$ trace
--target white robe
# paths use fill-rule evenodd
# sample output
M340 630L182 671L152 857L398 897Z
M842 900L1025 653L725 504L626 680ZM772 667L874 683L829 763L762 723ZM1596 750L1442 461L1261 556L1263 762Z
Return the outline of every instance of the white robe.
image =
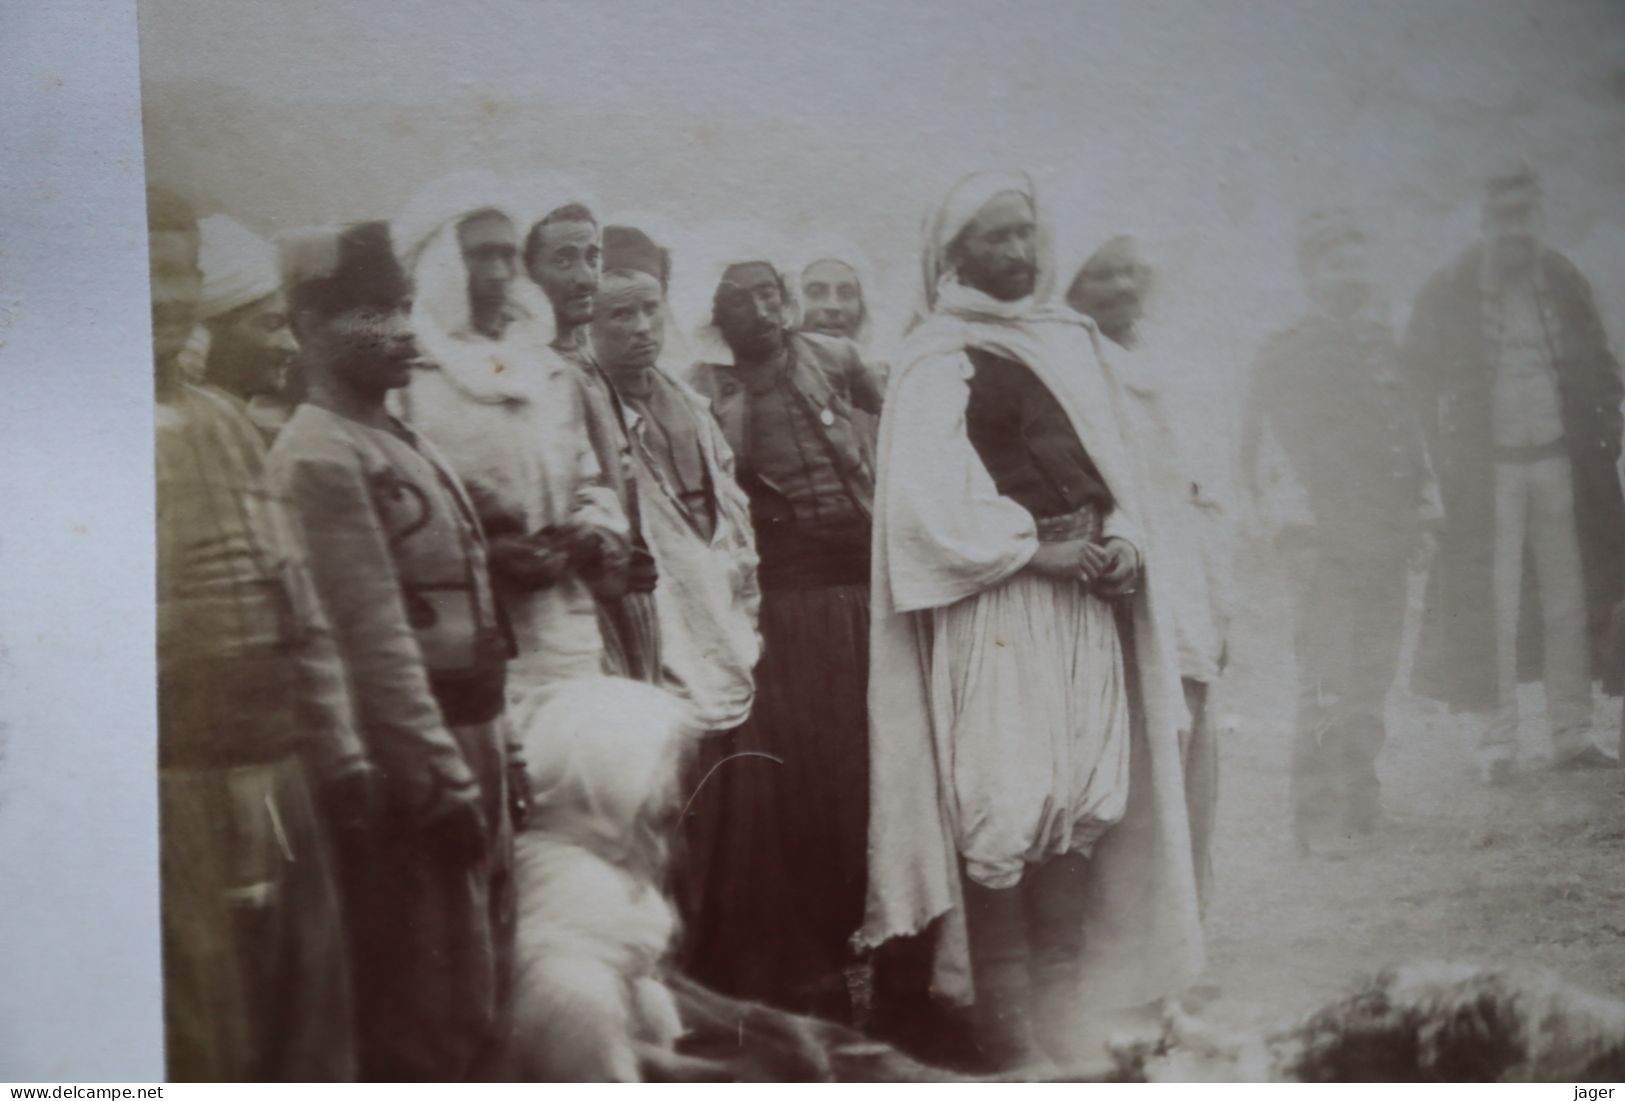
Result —
M920 930L945 915L932 981L939 994L960 1004L973 1000L952 799L945 798L950 684L935 674L919 611L947 606L1000 584L1025 566L1037 548L1034 520L1026 510L998 493L965 431L964 412L971 366L963 350L973 345L1026 364L1054 392L1116 502L1106 530L1143 548L1146 576L1131 605L1132 643L1125 655L1139 673L1127 804L1121 819L1097 844L1085 928L1085 986L1095 1006L1131 1006L1182 990L1201 969L1202 946L1176 729L1183 712L1169 629L1157 607L1157 550L1143 541L1139 465L1122 437L1122 395L1102 358L1093 325L1070 311L996 302L956 285L939 286L933 311L911 336L894 375L881 425L872 576L870 869L866 921L857 939L868 946Z

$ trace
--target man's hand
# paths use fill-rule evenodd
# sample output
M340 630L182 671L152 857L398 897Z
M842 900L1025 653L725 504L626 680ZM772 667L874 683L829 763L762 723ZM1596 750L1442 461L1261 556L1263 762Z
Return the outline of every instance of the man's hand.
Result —
M572 569L585 581L596 598L602 601L614 601L624 596L628 589L628 567L630 550L626 541L613 533L597 528L579 528L573 530L570 537Z
M566 573L569 565L567 552L553 540L532 536L506 534L489 538L489 555L492 573L526 591L545 589L557 583Z
M472 864L484 859L487 851L487 829L478 805L470 800L459 799L444 813L433 821L424 831L427 846L458 866Z
M1029 568L1054 580L1092 582L1102 565L1103 559L1099 549L1083 540L1069 540L1064 542L1041 543L1028 564Z
M658 571L654 557L648 550L634 546L631 551L627 572L627 587L629 591L643 593L654 592L658 578Z
M1138 550L1126 540L1119 537L1113 537L1107 539L1099 549L1104 560L1097 578L1097 587L1101 594L1108 596L1127 595L1133 593L1141 568L1141 562Z

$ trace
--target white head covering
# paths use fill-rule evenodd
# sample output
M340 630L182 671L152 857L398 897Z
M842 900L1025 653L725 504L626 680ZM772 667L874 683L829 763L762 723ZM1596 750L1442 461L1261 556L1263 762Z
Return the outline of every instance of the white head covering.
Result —
M228 215L216 214L203 219L199 222L200 240L199 265L204 278L198 313L200 320L206 321L266 297L279 290L280 282L275 251L271 244Z
M916 322L935 308L938 295L945 283L959 281L948 257L950 246L986 203L999 194L1014 192L1027 196L1037 217L1039 210L1035 185L1025 172L978 172L962 178L940 203L928 213L923 226L921 301L916 311ZM1038 276L1032 302L1039 305L1046 304L1054 289L1055 269L1052 244L1042 218L1038 218Z
M716 291L727 268L742 263L769 263L781 277L786 297L786 325L793 329L799 325L798 271L792 266L794 253L776 230L757 221L740 219L716 222L691 235L681 251L674 249L674 267L670 297L675 315L690 324L695 355L705 362L733 364L733 353L713 322L713 304Z
M592 677L559 682L531 693L515 710L515 727L520 740L538 816L554 828L568 828L613 844L624 839L644 807L677 796L678 767L685 744L695 732L688 706L670 692L645 683L617 677Z
M798 296L807 269L819 261L832 260L844 264L854 272L860 285L863 303L863 315L853 339L861 346L867 345L875 330L876 299L881 290L876 270L860 247L837 233L820 232L809 236L798 243L795 250L792 270L785 273L788 278L793 278Z
M525 226L510 188L486 172L464 172L433 181L415 196L391 226L392 240L402 265L412 278L414 289L412 318L415 336L427 357L459 377L461 383L481 390L521 383L512 372L506 380L482 368L483 353L522 339L546 344L553 336L552 312L541 290L518 272L510 288L510 305L514 318L503 341L487 341L472 335L467 275L456 233L457 224L473 213L490 210L506 216L514 225L517 241L522 245Z

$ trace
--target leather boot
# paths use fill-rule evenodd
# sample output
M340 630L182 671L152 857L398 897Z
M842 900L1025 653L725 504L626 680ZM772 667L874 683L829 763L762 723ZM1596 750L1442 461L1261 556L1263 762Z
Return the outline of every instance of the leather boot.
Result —
M1021 889L1027 909L1033 990L1032 1017L1034 1030L1042 1048L1060 1066L1079 1061L1085 1026L1082 983L1083 917L1089 869L1088 857L1069 853L1030 867Z
M1040 1060L1041 1054L1033 1037L1029 1014L1032 989L1025 908L1020 888L993 889L966 879L963 887L975 994L973 1015L976 1040L987 1074L1018 1070Z

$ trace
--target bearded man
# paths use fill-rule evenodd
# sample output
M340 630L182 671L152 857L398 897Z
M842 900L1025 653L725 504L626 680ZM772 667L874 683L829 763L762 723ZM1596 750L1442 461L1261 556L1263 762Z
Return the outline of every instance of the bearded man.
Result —
M1176 432L1166 390L1172 372L1159 359L1154 342L1148 351L1144 324L1153 278L1134 238L1125 234L1103 243L1082 265L1068 290L1066 304L1093 319L1110 344L1111 361L1127 397L1128 439L1145 467L1147 537L1158 546L1167 572L1161 580L1171 611L1182 688L1191 723L1181 731L1182 758L1199 897L1205 909L1212 875L1212 836L1216 817L1219 761L1210 699L1225 663L1227 564L1221 560L1224 540L1222 509L1199 485Z
M605 668L611 673L658 684L664 675L658 612L654 595L658 573L641 521L640 485L635 472L636 461L605 377L593 369L588 327L592 319L603 260L599 222L583 192L566 181L546 180L531 183L529 201L545 211L526 233L523 252L526 274L547 296L556 333L551 347L580 373L585 403L584 427L605 477L627 521L628 563L623 587L598 591L597 614L606 651Z
M527 812L528 786L505 719L505 681L509 644L488 572L489 552L474 504L451 465L432 444L386 411L386 394L410 382L416 351L407 322L408 281L393 255L387 225L366 224L297 234L283 242L283 271L310 392L279 437L271 455L271 478L300 511L314 576L348 668L366 752L382 773L382 805L365 835L347 848L345 863L362 1078L375 1081L461 1081L494 1039L513 930L512 824Z
M171 193L155 188L148 196L156 374L156 470L160 839L167 1068L174 1081L300 1081L352 1079L356 1071L343 927L329 846L332 827L349 834L365 815L373 776L353 724L344 668L306 567L295 519L266 478L266 448L237 400L183 379L177 359L193 329L201 290L198 225L188 204Z
M875 610L870 687L872 770L868 909L860 939L871 946L940 921L933 980L940 996L971 1008L977 1042L988 1069L1025 1070L1079 1059L1083 1017L1181 992L1201 967L1201 938L1179 761L1177 673L1165 627L1154 613L1161 574L1142 533L1143 496L1136 463L1115 412L1122 400L1100 359L1093 324L1072 310L1045 306L1053 273L1032 184L1023 174L983 174L959 182L925 224L923 313L899 360L881 427L872 578Z
M691 381L709 401L736 462L737 478L748 499L759 564L763 657L756 671L756 696L750 720L731 735L702 743L692 776L704 785L693 801L689 826L697 834L713 833L706 823L727 823L710 837L690 837L696 861L708 870L685 950L693 976L721 992L839 1019L852 1014L845 973L854 960L847 940L861 917L867 805L867 706L868 563L872 491L872 419L880 398L851 342L793 330L790 293L777 266L747 254L721 264L704 337L720 360L697 365Z
M1446 521L1431 577L1414 681L1419 691L1485 717L1478 762L1486 780L1495 784L1510 778L1518 751L1519 680L1544 678L1547 723L1558 769L1617 768L1620 760L1597 745L1593 733L1593 672L1604 674L1606 690L1618 694L1619 671L1606 669L1604 644L1612 611L1625 593L1625 503L1616 466L1621 453L1621 377L1585 277L1565 258L1540 242L1540 181L1528 166L1518 165L1489 179L1484 200L1484 240L1431 280L1417 298L1405 338L1405 358L1442 481Z
M424 188L397 220L399 257L415 281L414 330L424 356L399 402L404 418L442 449L468 490L490 544L491 565L500 601L513 630L518 651L509 682L516 696L555 681L601 674L607 661L594 595L616 596L626 581L627 521L587 432L586 398L577 372L547 346L549 304L520 276L518 239L522 225L497 182L475 175L448 178Z
M298 350L287 321L285 298L281 290L274 247L228 215L220 214L203 219L200 224L203 285L198 315L208 335L202 380L242 401L269 445L298 400L290 385L297 387L297 376L291 370Z

